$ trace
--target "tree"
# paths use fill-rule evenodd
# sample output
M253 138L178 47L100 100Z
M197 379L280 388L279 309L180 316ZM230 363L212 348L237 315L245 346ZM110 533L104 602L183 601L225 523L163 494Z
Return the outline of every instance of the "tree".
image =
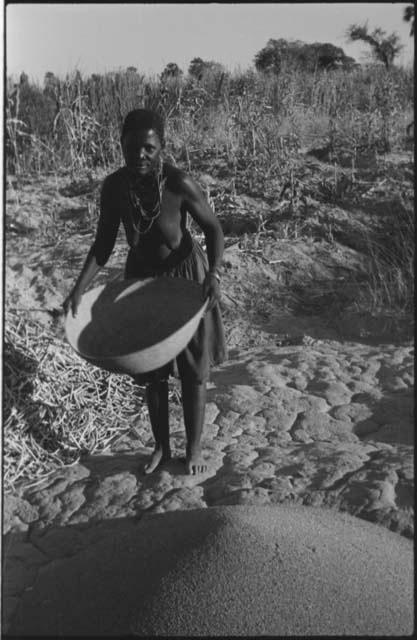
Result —
M266 73L271 73L278 74L281 69L283 61L286 57L288 51L289 43L284 39L274 40L276 39L269 39L265 47L258 52L255 56L254 62L256 70Z
M45 87L51 84L56 84L54 83L58 80L57 79L54 73L50 71L47 71L44 76L44 85Z
M354 59L347 57L342 48L336 46L330 43L314 43L314 44L304 46L308 54L308 59L310 59L314 66L319 68L328 70L332 69L348 67L355 63Z
M169 79L172 79L179 78L183 73L179 66L175 63L172 62L168 63L164 69L161 74L161 81L163 82Z
M32 133L41 138L47 136L51 133L57 109L56 101L51 95L43 92L41 88L26 81L22 82L22 76L19 87L20 101L19 118L25 123L26 133Z
M399 36L394 32L388 35L385 31L379 28L374 29L370 34L367 24L361 25L352 24L348 27L347 34L348 41L362 41L370 45L374 58L384 64L387 69L391 67L395 58L403 48L399 40Z
M53 72L47 71L44 76L44 82L43 84L44 88L43 90L45 94L54 95L58 92L59 86L59 81Z
M284 66L296 67L308 71L313 71L317 69L322 69L329 70L339 68L351 68L355 65L355 61L351 58L347 57L342 49L330 43L307 43L300 41L288 41L284 39L270 39L265 47L257 53L254 60L256 69L261 72L278 74Z
M188 74L194 77L201 82L206 75L210 74L214 76L224 73L224 67L220 63L213 61L205 61L198 57L191 60L188 70Z
M404 11L403 18L406 22L410 22L410 36L413 37L414 35L415 14L414 5L408 5L410 6L405 7Z
M360 64L356 62L357 61L353 58L348 56L345 56L343 63L343 68L347 70L352 70L360 67Z

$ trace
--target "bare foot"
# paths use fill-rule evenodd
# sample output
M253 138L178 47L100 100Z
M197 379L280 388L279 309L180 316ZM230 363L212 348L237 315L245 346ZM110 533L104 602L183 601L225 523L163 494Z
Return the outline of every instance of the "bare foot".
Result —
M188 454L185 460L186 472L189 475L198 475L204 473L208 470L208 465L204 463L201 459L201 452L196 452Z
M169 452L164 453L163 448L155 448L154 452L148 464L145 465L144 472L146 474L150 474L165 462L171 459L171 453Z

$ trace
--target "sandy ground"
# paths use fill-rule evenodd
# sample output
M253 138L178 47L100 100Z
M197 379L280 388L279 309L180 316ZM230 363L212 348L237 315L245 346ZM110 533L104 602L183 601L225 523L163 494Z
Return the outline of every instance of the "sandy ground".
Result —
M4 627L14 633L49 633L119 635L134 630L140 635L160 634L274 635L297 634L402 635L412 632L411 574L414 485L413 454L414 433L413 420L414 352L408 325L395 318L375 318L355 311L356 284L368 266L360 249L332 240L285 240L266 234L259 245L245 235L226 237L222 304L231 359L212 374L206 416L204 448L210 471L198 478L183 475L184 433L179 405L171 408L171 426L174 460L149 478L141 473L154 444L147 418L116 442L109 456L89 456L73 466L54 473L42 483L5 496L4 517L6 572L3 612ZM53 312L59 308L90 245L99 182L68 186L68 180L49 178L7 189L6 306L38 320L63 337L62 320ZM121 236L110 262L96 280L96 284L120 276L126 253ZM247 210L256 205L255 198L244 201ZM333 209L335 223L346 215Z
M4 621L7 629L21 632L38 630L42 636L48 626L86 635L98 629L102 635L127 633L127 621L140 620L144 636L152 629L179 634L314 633L398 634L409 628L412 604L403 596L408 587L403 583L412 564L414 473L413 440L412 348L316 342L307 346L263 347L241 352L212 374L204 431L204 457L210 467L202 476L186 476L181 458L186 444L179 405L171 407L171 441L175 459L150 476L143 475L143 468L154 447L147 417L116 442L110 455L86 456L78 464L57 471L33 487L22 487L18 495L5 495L6 580L4 589ZM187 530L193 541L193 527L205 514L225 506L259 524L250 535L235 538L235 530L246 531L238 515L232 516L225 534L199 542L199 554L182 568L168 573L165 558L177 559L165 545L172 511L178 513L181 547L188 549ZM306 552L304 533L315 534L314 545L322 549L318 555L312 553L325 586L321 591L301 589L308 565L291 564ZM132 575L132 594L148 588L141 576L155 573L156 589L145 611L124 595L131 561L140 563ZM268 517L281 524L285 531L280 555L273 563L268 560L273 539ZM162 538L145 532L142 539L132 532L132 523L160 514L162 519L155 521ZM155 550L156 565L143 569L144 545L163 545L163 561ZM217 582L218 569L207 569L216 549L224 560L224 580ZM282 505L303 506L304 524L291 524L291 512L283 510ZM209 608L197 609L202 589L214 599ZM326 521L324 533L312 518L317 509ZM259 583L274 600L258 600ZM185 526L188 510L196 515L190 530ZM264 524L257 510L261 507L276 516L268 516ZM158 604L174 598L163 616ZM103 546L86 547L103 534ZM343 521L340 511L359 517ZM295 617L283 612L297 606ZM385 536L375 557L376 541ZM132 548L133 557L125 558L125 549ZM230 594L245 593L242 602ZM287 568L283 577L279 557ZM83 597L73 584L82 585Z

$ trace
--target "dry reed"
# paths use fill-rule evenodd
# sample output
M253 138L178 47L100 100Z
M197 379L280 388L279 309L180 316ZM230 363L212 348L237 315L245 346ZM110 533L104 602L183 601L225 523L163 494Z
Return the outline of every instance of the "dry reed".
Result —
M111 374L87 364L76 355L67 344L55 337L40 325L11 313L7 313L5 321L3 406L4 426L3 449L3 474L5 490L15 488L22 482L35 482L56 468L75 463L83 453L102 453L108 451L119 437L135 428L135 437L140 438L144 433L143 421L145 408L140 390L129 377Z

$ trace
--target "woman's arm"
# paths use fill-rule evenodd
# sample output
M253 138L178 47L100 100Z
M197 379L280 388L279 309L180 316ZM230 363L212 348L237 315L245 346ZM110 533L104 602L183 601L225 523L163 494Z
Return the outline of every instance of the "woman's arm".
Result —
M65 312L67 312L69 307L75 317L77 310L82 294L99 271L107 262L112 252L116 240L120 222L120 215L115 200L115 190L110 176L104 181L101 193L100 204L100 213L95 240L88 253L86 260L80 273L70 293L63 304Z
M184 175L181 179L183 196L187 210L200 227L205 235L207 246L207 251L210 270L214 271L220 268L222 258L224 250L224 237L221 225L207 201L202 191L195 181L190 176Z
M207 201L202 191L195 181L190 176L182 174L181 179L181 189L187 210L203 231L206 241L209 270L204 286L204 293L210 297L209 310L220 298L220 294L219 283L220 279L219 272L224 250L224 235L220 224L218 220Z
M83 293L86 288L100 269L100 267L97 262L94 253L94 244L90 249L83 267L70 293L64 301L63 306L65 314L70 308L74 317L76 316L77 310Z

